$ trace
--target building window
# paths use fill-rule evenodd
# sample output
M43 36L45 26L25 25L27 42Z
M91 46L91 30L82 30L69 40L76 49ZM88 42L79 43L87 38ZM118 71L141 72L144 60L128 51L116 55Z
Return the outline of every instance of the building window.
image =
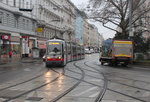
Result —
M18 28L18 21L16 17L15 19L15 23L14 27L17 28Z
M27 20L26 28L29 29L29 20Z
M23 29L25 29L25 19L23 19L23 24L22 22L23 26Z
M35 31L35 24L36 23L32 22L32 31Z
M8 13L6 16L7 25L9 25L10 15Z
M0 12L0 24L4 23L3 22L3 12Z
M14 7L16 7L16 0L14 0Z
M10 0L6 0L6 4L8 5L9 1Z

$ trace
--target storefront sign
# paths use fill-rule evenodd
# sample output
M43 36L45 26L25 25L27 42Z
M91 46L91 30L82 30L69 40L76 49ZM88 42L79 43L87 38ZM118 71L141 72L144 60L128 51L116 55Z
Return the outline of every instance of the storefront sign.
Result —
M46 49L46 42L42 41L38 41L38 48L42 49Z
M36 28L36 32L43 32L43 28Z
M2 39L5 40L10 40L10 36L8 35L2 35Z
M29 38L29 36L22 36L22 38Z
M18 37L12 36L11 37L11 41L18 42L20 42L20 37L16 36Z

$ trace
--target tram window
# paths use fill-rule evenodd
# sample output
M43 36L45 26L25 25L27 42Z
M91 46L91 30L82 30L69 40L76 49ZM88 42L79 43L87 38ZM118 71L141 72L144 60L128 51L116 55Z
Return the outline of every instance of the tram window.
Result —
M69 54L71 54L71 49L70 44L67 44L68 55Z
M52 54L60 55L61 53L61 45L57 44L59 45L49 45L47 51L49 55L54 55Z

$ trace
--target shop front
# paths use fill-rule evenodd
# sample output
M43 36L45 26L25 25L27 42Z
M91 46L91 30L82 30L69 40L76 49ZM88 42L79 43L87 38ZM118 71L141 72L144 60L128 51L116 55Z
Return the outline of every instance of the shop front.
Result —
M32 48L37 47L37 43L36 45L37 41L37 38L30 35L21 34L21 42L20 40L21 44L21 51L22 57L32 57Z
M29 48L29 36L21 36L21 42L20 40L21 44L21 52L23 59L25 57L29 57L29 51L30 53Z
M32 57L32 49L38 46L37 45L36 43L38 43L36 41L38 40L34 37L29 37L29 57Z
M1 62L8 59L9 58L8 54L11 48L10 47L11 43L10 38L11 40L10 34L2 33L0 33L0 54Z
M46 41L38 40L38 44L37 42L38 46L39 50L40 50L39 53L40 57L43 57L46 52Z
M13 58L15 58L19 59L21 57L21 53L20 48L21 48L20 41L20 35L16 33L17 34L13 33L11 35L11 50L13 54L13 56L12 54Z

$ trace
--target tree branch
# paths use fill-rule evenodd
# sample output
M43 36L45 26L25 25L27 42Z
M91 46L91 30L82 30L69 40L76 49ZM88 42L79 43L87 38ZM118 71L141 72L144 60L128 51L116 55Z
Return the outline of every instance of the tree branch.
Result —
M120 25L116 23L109 19L101 17L95 18L97 17L94 17L90 19L94 19L94 20L102 22L102 21L97 18L99 18L103 20L106 20L116 25L117 26L118 26Z
M140 14L139 15L135 20L131 23L132 25L138 20L146 13L150 11L150 7L149 9Z

